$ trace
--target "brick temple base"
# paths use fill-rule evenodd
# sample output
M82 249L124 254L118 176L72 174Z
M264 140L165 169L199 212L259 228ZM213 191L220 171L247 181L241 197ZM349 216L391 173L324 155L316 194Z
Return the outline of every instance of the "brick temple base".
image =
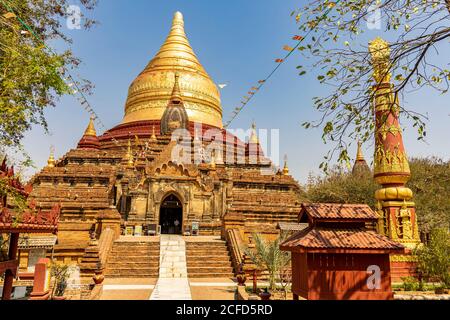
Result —
M408 253L409 254L397 255L391 255L390 259L391 279L392 282L403 282L402 278L407 277L418 277L417 262L415 258L412 254Z

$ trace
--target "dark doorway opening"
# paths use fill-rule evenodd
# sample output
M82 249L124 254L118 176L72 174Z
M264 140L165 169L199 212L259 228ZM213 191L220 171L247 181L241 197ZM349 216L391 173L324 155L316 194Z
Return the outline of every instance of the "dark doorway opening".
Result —
M164 199L161 205L160 212L160 216L161 234L182 234L182 226L183 210L181 202L175 195L170 195Z

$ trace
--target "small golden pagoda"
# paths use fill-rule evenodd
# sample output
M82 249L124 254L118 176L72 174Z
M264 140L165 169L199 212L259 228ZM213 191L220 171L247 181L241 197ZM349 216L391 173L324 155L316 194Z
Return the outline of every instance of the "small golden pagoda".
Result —
M363 175L368 174L370 173L370 169L366 161L362 151L362 144L359 140L358 142L357 149L357 153L354 165L353 164L352 173L354 175Z
M53 145L50 149L50 153L47 163L47 167L51 168L55 167L56 163L56 161L54 157L54 150Z

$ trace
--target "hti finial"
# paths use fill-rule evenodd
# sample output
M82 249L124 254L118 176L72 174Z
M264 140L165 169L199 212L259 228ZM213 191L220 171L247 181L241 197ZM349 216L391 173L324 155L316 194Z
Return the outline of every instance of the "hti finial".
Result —
M179 83L179 79L180 77L178 72L176 72L174 76L175 77L173 91L172 89L171 101L181 101L181 92Z
M259 144L259 141L256 128L256 123L254 120L252 124L251 134L250 138L249 143L254 144Z
M282 174L286 176L289 175L288 160L288 158L286 154L284 157L284 167L282 171Z
M50 153L47 163L48 163L48 167L52 168L55 167L56 163L54 156L54 153L55 149L53 145L50 148Z
M176 11L178 12L175 12L173 20L173 25L180 24L184 25L184 22L183 15L180 11Z
M356 161L363 161L365 160L362 150L362 142L360 141L358 141L357 154Z
M88 126L85 131L84 135L87 136L97 136L95 128L94 122L96 118L96 117L92 115L91 114L90 119Z

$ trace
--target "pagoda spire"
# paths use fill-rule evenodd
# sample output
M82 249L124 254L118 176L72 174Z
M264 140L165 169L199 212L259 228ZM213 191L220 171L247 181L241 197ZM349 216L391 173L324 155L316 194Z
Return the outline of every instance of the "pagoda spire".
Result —
M369 43L369 50L371 54L375 84L373 88L374 93L375 127L374 179L381 187L375 194L380 219L378 227L380 232L412 249L420 242L415 205L412 201L413 195L412 191L404 186L410 177L410 171L402 136L402 130L399 123L399 114L400 108L398 96L391 82L391 67L389 43L379 37Z
M356 161L365 161L364 154L363 156L362 149L362 145L361 141L358 141L357 148L357 154Z
M127 151L123 160L123 163L129 168L135 167L134 166L133 156L132 152L131 143L131 138L129 138L128 141L127 147Z
M251 133L249 141L249 143L254 144L259 144L259 139L257 133L256 125L255 121L253 121L252 126Z
M155 131L155 127L153 124L152 129L152 134L150 139L154 142L158 140L157 139Z
M248 156L248 160L250 164L256 164L260 162L263 158L264 154L260 144L259 139L257 134L256 123L253 121L250 135L248 143L246 145L246 156Z
M287 155L285 155L284 160L284 167L282 171L282 175L286 176L289 175L288 160Z
M78 149L81 149L96 150L100 149L100 143L98 138L97 135L94 123L95 119L95 117L91 115L88 126L87 127L84 133L77 146Z
M354 165L352 170L352 174L355 175L360 175L371 172L370 171L370 169L366 161L362 151L362 142L358 140L357 153Z
M47 163L48 164L47 167L52 168L56 166L56 161L54 157L54 148L55 147L51 146L50 151L50 153Z
M161 119L161 135L167 135L171 134L174 130L181 129L187 129L189 119L181 97L181 92L179 84L179 76L176 72L174 76L175 78L174 85L170 99Z
M175 80L174 85L171 96L171 102L179 102L182 100L180 87L179 82L179 74L177 71L175 74Z
M97 136L94 123L95 117L91 115L90 118L90 120L88 126L85 131L84 136Z

